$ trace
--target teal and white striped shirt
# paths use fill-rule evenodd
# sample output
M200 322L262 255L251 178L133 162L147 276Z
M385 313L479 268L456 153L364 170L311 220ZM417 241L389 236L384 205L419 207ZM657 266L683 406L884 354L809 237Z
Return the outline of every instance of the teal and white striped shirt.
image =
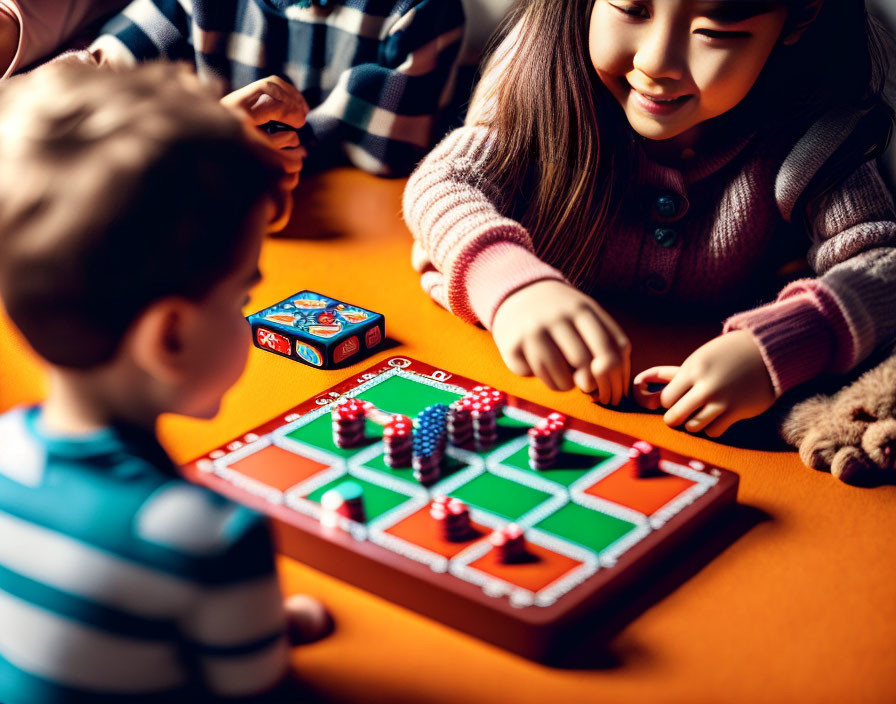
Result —
M89 701L93 702L196 701L208 696L241 697L273 689L282 679L288 665L284 615L268 529L261 515L178 478L171 463L153 437L132 430L110 429L79 437L50 436L41 430L39 406L0 414L0 703L13 704Z

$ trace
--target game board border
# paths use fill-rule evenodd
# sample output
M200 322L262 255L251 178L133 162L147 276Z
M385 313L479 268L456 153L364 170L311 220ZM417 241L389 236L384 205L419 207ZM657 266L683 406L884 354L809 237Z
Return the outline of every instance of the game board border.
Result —
M554 647L564 631L573 626L577 618L605 603L652 564L651 550L679 543L736 498L739 477L730 471L707 467L700 461L661 447L662 460L715 480L714 486L699 485L699 494L668 511L675 500L647 518L650 528L647 535L612 560L597 559L595 569L557 598L538 601L520 595L516 587L501 595L490 593L468 579L462 579L440 565L426 564L383 545L376 538L384 533L374 522L366 527L343 519L342 530L324 529L312 510L299 510L287 500L294 487L282 493L278 502L209 471L217 461L229 454L247 455L260 442L275 444L313 412L316 417L345 394L358 395L385 372L406 371L416 374L415 380L441 388L450 384L459 394L481 383L402 356L390 356L261 424L237 438L187 463L183 468L184 476L271 515L279 549L292 557L406 607L530 658L543 659ZM508 407L540 418L553 410L508 394ZM638 438L601 426L600 438L625 448ZM572 416L568 420L569 431L595 437L592 424ZM572 503L599 498L584 494L584 486L573 493L578 480L566 488ZM418 509L426 504L422 492L403 491ZM317 452L307 456L322 463L327 451L308 446ZM483 457L483 471L488 471L487 457ZM662 512L656 526L651 520ZM457 555L450 561L460 566ZM351 461L332 455L348 465ZM580 479L595 475L594 469Z

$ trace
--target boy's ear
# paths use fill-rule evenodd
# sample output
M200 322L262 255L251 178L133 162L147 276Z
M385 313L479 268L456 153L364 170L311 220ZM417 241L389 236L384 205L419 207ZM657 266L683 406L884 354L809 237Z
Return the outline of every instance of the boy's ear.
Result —
M795 11L795 17L792 23L788 21L788 26L782 40L782 44L789 46L795 45L803 35L808 27L815 21L823 4L823 0L808 0L801 9Z
M138 318L133 325L129 337L129 344L133 358L139 368L153 378L166 383L178 383L188 371L186 362L188 358L188 347L190 343L190 332L195 312L195 305L186 299L175 297L169 297L152 303Z

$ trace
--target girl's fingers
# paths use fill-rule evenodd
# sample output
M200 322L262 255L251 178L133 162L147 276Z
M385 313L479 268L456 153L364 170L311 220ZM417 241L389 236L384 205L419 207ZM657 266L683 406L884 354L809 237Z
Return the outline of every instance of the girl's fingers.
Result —
M696 386L691 388L677 401L673 405L664 415L664 422L671 427L676 427L688 420L691 416L707 402L707 398L703 390Z
M717 402L709 402L685 423L685 429L689 432L699 432L708 426L721 416L727 409L727 405Z
M616 346L612 342L601 320L590 309L581 312L574 317L572 323L579 335L590 351L592 359L596 360L606 355L609 350L614 350Z
M546 333L526 339L523 344L526 360L537 377L553 390L561 391L570 389L573 385L571 371L562 354L553 341Z
M690 377L678 371L660 392L660 403L665 408L670 409L693 387L694 383Z
M705 428L705 434L710 437L719 437L731 427L738 419L730 410L721 415Z
M505 363L512 372L520 376L527 377L533 375L533 371L527 361L523 350L521 346L515 346L513 349L506 351L500 348L499 350Z
M573 324L590 351L592 356L590 371L597 384L598 398L599 402L604 405L609 405L614 398L613 383L610 372L617 366L620 361L616 352L616 346L595 311L589 309L577 315L573 320ZM621 387L621 383L616 384Z
M643 408L654 411L663 405L660 396L661 389L650 391L650 385L654 384L666 386L678 373L679 367L666 367L652 367L636 374L632 382L632 393L636 403Z
M610 405L613 397L613 383L605 361L600 359L595 359L591 367L591 372L597 383L598 391L598 401L603 405Z
M596 378L605 378L609 387L607 399L601 394L601 403L608 405L617 405L621 399L623 387L622 378L622 367L621 360L614 354L608 354L599 360L595 360L592 370Z
M586 394L593 394L598 388L597 382L591 372L590 367L586 366L586 367L578 369L573 372L573 379L576 387Z
M619 363L615 365L614 375L620 378L612 380L614 390L611 401L612 405L618 404L623 395L628 396L629 381L631 377L631 345L627 335L611 316L601 308L595 304L595 313L609 338ZM618 384L620 391L617 395L615 390Z
M576 329L568 320L562 320L550 327L550 334L559 349L572 369L578 369L588 366L592 359L592 354Z
M632 383L634 400L641 406L649 410L655 410L661 407L661 390L651 391L648 385L655 384L665 385L673 379L680 367L672 366L659 366L647 369L637 374Z

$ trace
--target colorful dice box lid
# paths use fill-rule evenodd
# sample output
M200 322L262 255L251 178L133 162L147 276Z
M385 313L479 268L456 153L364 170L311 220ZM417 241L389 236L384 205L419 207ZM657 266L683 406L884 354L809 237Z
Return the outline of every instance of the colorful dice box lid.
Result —
M324 341L383 318L381 314L317 293L305 290L248 317L251 322L259 322L264 321L276 327L284 327L293 332L301 332Z

